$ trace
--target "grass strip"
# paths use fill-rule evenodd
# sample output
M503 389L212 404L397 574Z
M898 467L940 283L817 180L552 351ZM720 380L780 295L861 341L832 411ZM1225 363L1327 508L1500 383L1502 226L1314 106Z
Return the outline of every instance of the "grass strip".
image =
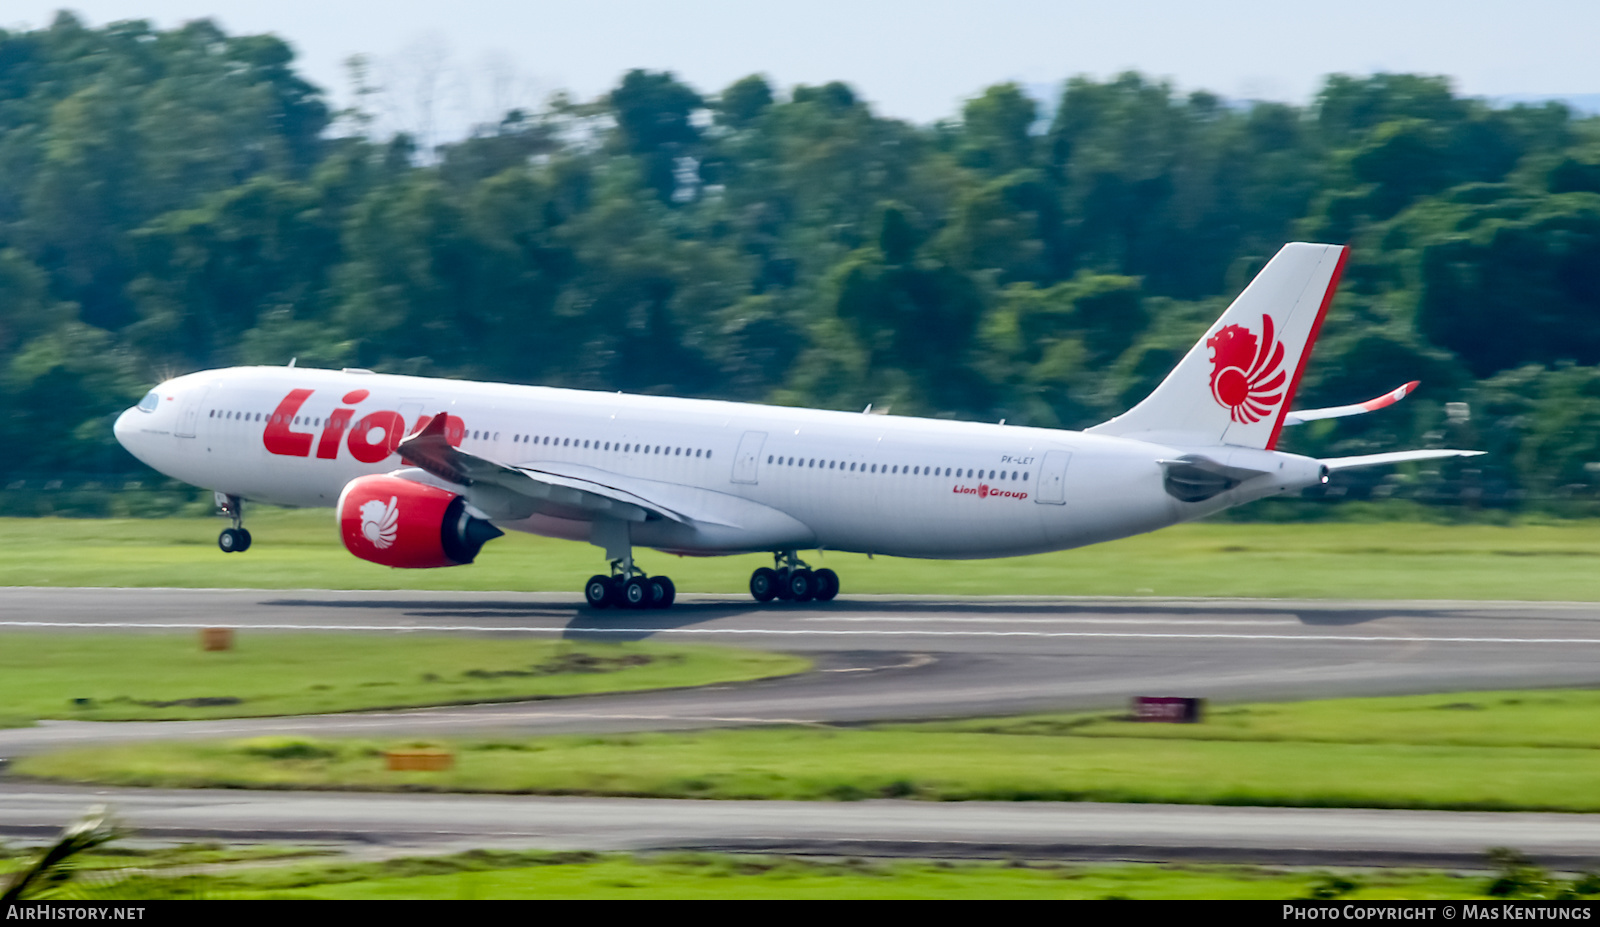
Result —
M301 847L277 844L255 844L234 846L209 842L147 847L137 847L115 842L72 857L72 868L79 870L108 871L182 869L225 866L233 864L254 864L339 855L339 851L328 847ZM8 849L0 843L0 874L7 874L25 867L38 850Z
M1289 871L1249 866L1120 864L1106 865L1014 861L1001 863L909 860L801 859L769 856L680 853L637 856L575 852L500 852L479 850L447 857L393 859L380 862L321 861L178 876L145 873L128 877L80 878L70 891L88 899L320 899L379 900L446 899L1262 899L1337 898L1342 901L1488 898L1493 877L1410 870ZM1573 889L1573 884L1553 881L1537 888Z
M1326 743L1466 747L1580 748L1600 750L1600 729L1593 724L1600 711L1600 689L1543 689L1498 691L1221 706L1210 709L1201 724L1157 724L1128 721L1121 712L1041 714L1005 718L931 722L892 726L901 730L1157 740Z
M0 703L10 718L67 718L85 720L168 720L284 715L530 699L734 682L801 672L811 665L804 658L718 646L662 644L653 642L595 643L526 638L257 632L246 629L236 632L234 650L202 652L196 634L137 632L116 634L0 632Z
M383 751L425 742L283 738L91 748L18 759L16 772L45 779L126 786L344 789L730 799L843 800L867 799L1111 801L1232 805L1600 812L1600 735L1581 729L1564 738L1548 734L1595 704L1592 690L1366 699L1250 706L1220 712L1217 721L1196 725L1135 725L1107 715L1058 716L875 728L775 728L602 736L559 736L426 742L455 752L455 768L439 772L389 771ZM1517 726L1548 711L1558 719L1520 733ZM1310 737L1292 738L1302 724Z
M1206 596L1600 601L1600 520L1516 525L1445 525L1414 523L1194 524L1073 551L988 561L919 561L828 552L811 560L842 573L845 593L888 593ZM474 565L457 569L398 571L363 562L343 551L327 510L292 511L262 508L248 514L255 545L245 555L227 556L215 548L219 519L0 519L0 585L298 588L357 589L386 588L548 591L570 593L576 605L580 585L601 563L593 546L513 533L487 546ZM649 569L671 575L681 591L744 593L751 569L770 564L770 557L682 558L645 554Z
M1455 810L1600 811L1600 751L1590 750L1066 737L890 731L768 729L617 737L561 737L499 742L428 742L457 752L454 769L436 772L386 770L383 750L422 742L330 741L277 737L207 744L134 745L80 750L19 758L16 773L52 780L120 786L337 789L732 799L849 800L884 797L936 800L1145 802L1269 806L1406 808Z

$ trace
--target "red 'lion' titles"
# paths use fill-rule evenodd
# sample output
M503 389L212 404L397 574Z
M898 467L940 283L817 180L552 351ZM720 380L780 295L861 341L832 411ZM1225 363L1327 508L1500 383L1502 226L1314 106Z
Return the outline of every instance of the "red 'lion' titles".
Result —
M432 416L421 416L409 433L405 428L404 418L396 411L379 410L368 413L350 426L358 411L352 408L336 408L322 420L320 437L310 431L295 431L296 420L301 408L314 393L312 389L295 389L285 396L270 416L263 434L263 443L269 453L281 456L308 457L315 442L317 459L336 459L342 442L355 459L364 463L378 463L393 454L404 437L422 431L432 420ZM459 417L446 415L446 437L451 445L459 447L465 436L464 422ZM345 393L340 402L347 406L356 405L369 397L369 390L360 389ZM299 427L309 427L310 416L299 416Z

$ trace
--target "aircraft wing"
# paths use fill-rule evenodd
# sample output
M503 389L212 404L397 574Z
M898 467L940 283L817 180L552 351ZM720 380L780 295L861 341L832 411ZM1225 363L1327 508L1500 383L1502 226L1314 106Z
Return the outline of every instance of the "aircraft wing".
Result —
M1412 392L1420 385L1420 381L1411 381L1387 393L1365 402L1342 406L1308 410L1291 411L1285 418L1284 425L1289 426L1303 424L1310 421L1362 414L1384 408L1394 404Z
M403 440L398 448L402 461L444 481L473 489L468 499L484 510L495 509L511 513L510 517L527 517L536 513L576 519L607 517L634 522L662 519L685 523L695 520L671 506L639 494L617 483L634 482L599 469L556 465L563 470L588 472L560 472L535 466L511 467L458 449L448 442L445 431L447 416L440 413L423 430Z
M1331 471L1431 459L1478 456L1487 453L1483 451L1446 449L1430 449L1393 452L1368 455L1324 459L1320 462Z

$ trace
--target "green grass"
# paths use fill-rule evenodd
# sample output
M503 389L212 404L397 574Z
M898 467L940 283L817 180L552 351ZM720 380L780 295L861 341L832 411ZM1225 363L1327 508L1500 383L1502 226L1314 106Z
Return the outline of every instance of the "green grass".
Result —
M1222 596L1341 598L1600 600L1600 520L1507 526L1403 523L1269 524L1195 524L1072 551L989 561L924 561L830 553L808 558L842 573L845 593ZM108 520L0 519L0 585L136 586L363 589L372 588L562 591L577 599L583 580L603 566L598 548L514 533L489 544L473 566L434 570L392 570L359 560L342 550L330 510L293 511L262 508L248 513L256 545L242 555L223 555L215 546L219 519ZM770 564L770 557L683 558L643 551L642 563L653 572L670 574L683 592L743 593L753 568Z
M519 638L260 632L238 630L232 651L203 652L194 633L66 634L0 631L0 703L12 719L154 720L281 715L553 697L739 681L804 671L811 665L804 658L715 646L645 643L587 643Z
M195 843L154 847L134 847L112 843L72 857L73 868L94 871L134 868L148 870L170 869L245 863L279 862L337 855L338 851L324 847L299 847L287 845L265 844L231 846L215 843ZM0 844L0 874L7 874L25 868L35 857L37 850L16 850L8 857L4 846Z
M907 730L1161 740L1200 740L1482 747L1575 748L1600 750L1600 729L1593 723L1600 714L1600 689L1569 689L1483 692L1224 706L1209 710L1202 724L1155 724L1126 721L1114 714L1044 714L1010 718L925 723L900 727Z
M66 896L93 899L199 898L204 899L987 899L1298 899L1334 896L1341 901L1486 898L1490 876L1402 870L1307 872L1248 866L1195 865L939 862L918 860L798 859L769 856L681 853L634 857L619 854L474 851L447 857L397 859L380 862L319 861L182 876L144 874L117 881L92 876L66 888Z
M1135 725L1103 715L1043 716L993 721L889 726L871 729L797 728L445 741L459 755L453 771L389 772L381 756L392 740L297 741L292 750L259 741L135 745L78 750L19 759L16 772L41 778L128 786L377 789L742 799L841 800L882 797L936 800L1071 800L1319 807L1367 807L1600 812L1600 734L1588 722L1600 705L1600 693L1580 690L1494 693L1241 706L1200 725Z

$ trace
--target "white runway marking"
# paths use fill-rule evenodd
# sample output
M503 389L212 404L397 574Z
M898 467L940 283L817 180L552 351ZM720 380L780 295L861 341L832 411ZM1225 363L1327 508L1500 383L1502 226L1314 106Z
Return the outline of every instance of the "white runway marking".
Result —
M1344 642L1504 644L1600 644L1600 638L1543 638L1443 637L1407 635L1264 634L1056 631L918 630L699 628L644 628L539 626L329 625L274 624L233 625L242 629L259 630L327 631L548 633L572 631L587 634L643 635L697 635L918 637L1075 638L1171 639L1255 641L1321 641ZM210 623L70 622L0 621L0 627L92 629L172 629L195 630L229 624L222 620Z
M1137 618L1089 616L1022 618L940 616L890 617L817 615L801 617L797 620L809 622L852 622L942 624L1057 624L1144 625L1271 626L1300 626L1301 622L1296 618L1238 619L1185 618Z

